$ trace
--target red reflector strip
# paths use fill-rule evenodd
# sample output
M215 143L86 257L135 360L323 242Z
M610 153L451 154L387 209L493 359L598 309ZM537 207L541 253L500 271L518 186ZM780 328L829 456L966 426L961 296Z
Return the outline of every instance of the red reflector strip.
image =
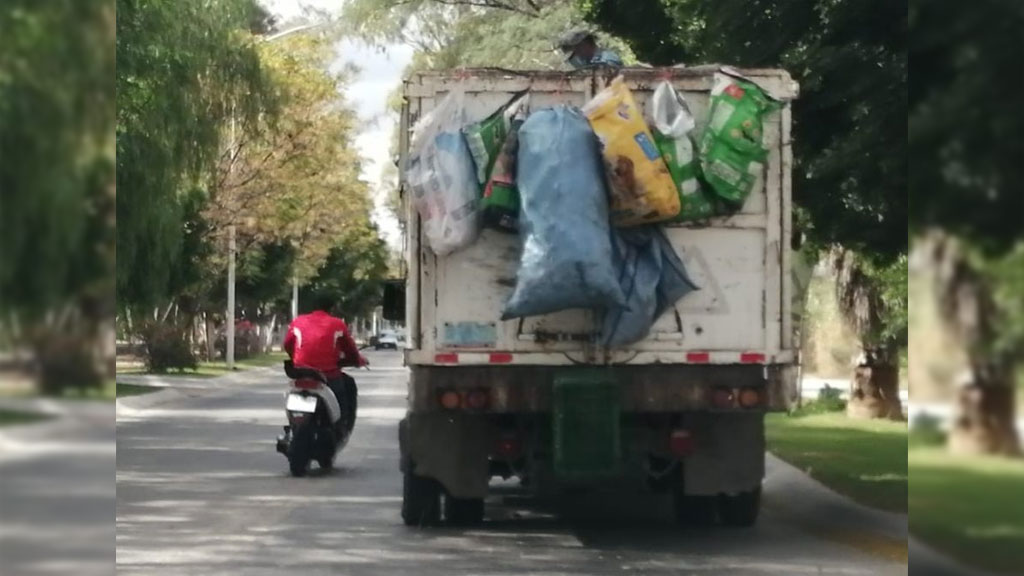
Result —
M459 363L459 358L458 354L454 353L444 353L440 354L435 354L435 362L438 364L455 364Z
M513 362L513 355L509 353L491 353L489 358L490 364L505 364Z
M710 362L710 353L706 352L691 352L687 354L687 362L692 363L706 363Z
M760 353L753 353L749 352L747 353L742 353L740 357L741 363L764 363L765 359L765 355Z

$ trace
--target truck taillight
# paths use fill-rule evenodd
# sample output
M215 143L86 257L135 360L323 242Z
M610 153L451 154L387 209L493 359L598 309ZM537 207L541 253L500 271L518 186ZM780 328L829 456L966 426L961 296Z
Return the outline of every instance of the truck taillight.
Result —
M746 409L757 407L761 402L761 394L757 389L751 388L745 388L741 390L739 397L739 405Z
M677 458L682 458L691 455L694 451L694 445L693 438L689 431L685 430L673 430L670 436L669 443L670 452Z
M720 409L729 409L734 407L736 398L733 390L729 388L720 387L714 389L712 393L712 403L715 408Z
M482 388L478 388L468 392L465 397L465 407L471 410L482 410L487 408L490 402L489 390Z
M461 398L458 392L454 390L444 390L439 395L439 402L444 409L451 410L455 410L459 408L461 404Z

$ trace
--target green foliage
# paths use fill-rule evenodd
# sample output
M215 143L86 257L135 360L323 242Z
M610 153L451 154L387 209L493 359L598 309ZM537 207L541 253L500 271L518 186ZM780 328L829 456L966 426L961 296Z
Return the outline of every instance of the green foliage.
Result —
M336 302L333 312L349 319L360 316L368 316L379 303L382 290L382 283L389 275L389 253L386 243L380 238L374 225L366 221L365 226L347 231L344 242L333 249L312 280L301 290L300 304L313 302L318 295L329 294Z
M1024 202L1019 183L1024 179L1024 144L1018 136L1024 129L1024 117L1017 98L1008 96L1024 89L1022 76L1006 72L1019 66L1019 55L1024 52L1024 37L1019 33L1024 23L1024 7L1020 2L995 0L975 3L937 0L911 3L910 9L910 58L916 70L909 91L908 135L910 159L910 198L916 208L910 215L911 228L916 232L937 227L969 240L988 254L1006 253L1018 246Z
M142 338L144 345L144 360L148 372L159 374L172 370L195 370L198 364L185 329L172 323L163 323L154 321L146 324L141 331Z
M995 0L969 4L937 0L928 2L913 2L910 7L910 58L916 68L909 92L908 140L911 162L909 195L916 208L910 215L910 229L917 234L937 230L954 239L961 255L954 264L943 264L944 269L961 268L956 274L942 273L938 288L943 316L965 340L964 344L973 365L1000 358L1019 362L1024 346L1024 243L1021 239L1021 216L1024 212L1024 197L1019 188L1024 175L1024 145L1018 136L1024 128L1024 117L1017 98L1006 96L1024 90L1021 75L1005 72L1019 65L1019 56L1024 50L1024 7L1019 2Z
M95 296L97 280L111 274L112 254L102 243L113 227L111 175L114 110L114 5L108 0L50 1L8 0L0 8L0 199L0 315L8 320L14 312L24 321L32 322L56 307L68 305L88 290Z
M486 0L463 4L437 0L353 0L344 4L343 17L349 31L370 42L402 42L417 48L411 69L450 69L462 67L498 67L510 69L548 69L565 68L565 58L554 44L563 33L583 25L582 13L572 0ZM600 44L619 52L627 63L635 62L631 51L623 42L599 32L598 36Z
M117 0L117 186L121 192L117 197L117 292L120 303L150 303L166 296L171 273L180 254L183 216L182 193L193 188L211 170L221 149L222 137L232 118L249 122L267 109L269 84L252 38L247 31L256 12L254 0L187 0L141 3L134 0Z
M584 0L582 7L588 18L629 42L638 58L659 65L719 62L751 67L781 66L789 70L801 84L801 97L793 104L794 196L803 216L801 224L812 242L821 247L841 245L889 262L907 252L907 150L904 123L907 112L907 56L906 51L907 5L904 1L800 0L781 2L763 0Z

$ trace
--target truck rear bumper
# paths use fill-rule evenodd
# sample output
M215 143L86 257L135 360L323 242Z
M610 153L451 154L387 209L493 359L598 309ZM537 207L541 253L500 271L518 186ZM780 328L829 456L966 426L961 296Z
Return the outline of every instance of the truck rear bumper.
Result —
M761 402L750 411L780 411L788 409L797 399L797 365L672 365L612 366L607 368L608 374L622 386L621 409L624 413L667 413L714 410L710 394L719 389L739 391L748 387L759 391ZM409 379L409 410L414 413L445 411L440 402L442 393L453 391L464 394L474 390L484 390L488 395L487 408L479 410L497 414L540 413L551 411L553 383L555 376L573 368L546 366L414 366Z

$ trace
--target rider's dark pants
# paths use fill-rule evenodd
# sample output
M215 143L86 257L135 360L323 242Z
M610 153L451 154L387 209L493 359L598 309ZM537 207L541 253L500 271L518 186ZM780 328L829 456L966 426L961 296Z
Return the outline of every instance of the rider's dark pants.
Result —
M338 401L341 411L341 417L344 423L344 427L347 432L351 432L354 426L356 416L357 404L357 388L355 380L347 374L342 373L339 377L329 379L328 386L332 391Z

